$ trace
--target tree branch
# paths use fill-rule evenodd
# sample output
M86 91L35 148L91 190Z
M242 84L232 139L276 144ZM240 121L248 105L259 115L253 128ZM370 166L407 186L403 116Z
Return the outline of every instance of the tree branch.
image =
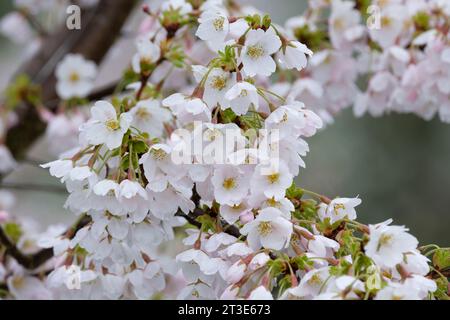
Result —
M199 223L196 219L200 216L208 213L199 208L197 208L192 212L187 215L180 210L176 213L176 216L179 216L184 218L191 224L198 228L201 228L201 223ZM226 225L223 232L227 233L237 238L241 237L241 234L238 228L232 225Z
M60 31L44 40L38 53L19 70L16 74L27 74L31 79L33 83L39 85L42 89L42 101L44 105L58 98L56 92L54 71L59 61L68 53L80 53L87 59L92 60L97 63L101 62L121 31L123 25L137 2L136 0L116 0L113 5L109 0L101 0L97 7L82 11L82 25L81 30L69 30L62 26ZM16 159L23 158L27 150L45 130L46 125L40 118L35 106L25 103L18 107L18 123L8 131L6 138L6 144Z
M4 246L6 250L6 254L12 257L20 264L24 267L28 269L33 270L39 267L53 257L53 248L49 248L43 249L33 254L28 255L21 252L16 246L9 238L6 234L0 225L0 245ZM66 235L70 240L75 236L76 232L88 224L91 220L90 216L84 215L78 220L74 226L68 229Z

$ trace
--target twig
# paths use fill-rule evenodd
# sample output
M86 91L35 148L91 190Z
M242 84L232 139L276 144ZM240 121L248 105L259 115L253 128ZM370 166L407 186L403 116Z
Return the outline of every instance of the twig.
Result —
M59 61L68 53L79 53L89 60L100 63L115 41L116 37L120 35L122 27L137 2L136 0L116 0L113 5L107 0L101 0L97 7L83 11L83 25L81 30L70 30L63 28L55 34L44 39L40 51L21 67L17 74L27 74L33 83L42 87L42 104L45 105L51 101L57 99L56 88L55 69ZM18 107L18 123L8 131L6 138L6 144L15 158L20 160L35 140L45 132L45 124L41 119L35 107L28 104L24 104Z
M183 217L191 224L199 228L201 227L201 223L200 223L195 219L200 216L208 213L202 210L202 209L197 208L192 212L187 215L180 210L175 214L178 216ZM232 225L226 225L223 232L227 233L237 238L241 237L241 234L238 228Z
M6 234L0 225L0 244L6 248L6 254L12 257L20 264L24 267L28 269L33 270L39 267L53 257L53 248L49 248L43 249L33 254L28 255L21 252L16 246L9 238ZM84 215L75 223L73 227L69 228L66 234L69 239L72 239L78 230L79 230L88 224L91 220L90 216Z

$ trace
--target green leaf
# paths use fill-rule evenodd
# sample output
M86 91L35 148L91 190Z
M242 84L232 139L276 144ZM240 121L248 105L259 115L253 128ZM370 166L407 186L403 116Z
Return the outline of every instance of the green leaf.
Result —
M330 275L336 276L347 275L352 265L351 263L344 259L340 259L338 265L330 267Z
M186 55L183 50L184 49L180 46L173 46L170 50L170 51L165 54L165 58L169 61L177 68L183 68L185 64Z
M301 199L303 195L303 190L300 188L296 186L295 182L293 182L291 186L286 190L286 197L289 198L297 199Z
M133 141L133 152L137 153L138 154L142 154L147 152L149 148L145 142L140 140L136 141Z
M318 51L325 46L326 46L329 41L327 35L325 31L319 29L315 30L310 30L309 26L305 25L294 30L294 34L297 40L304 44L313 51Z
M437 285L437 290L433 293L434 297L440 300L450 300L449 296L448 295L448 287L449 283L447 279L442 277L439 278L435 280L435 281Z
M279 288L284 290L284 289L292 287L291 286L291 276L288 274L281 278L278 283L279 283Z
M259 113L255 112L250 112L247 114L239 117L239 122L243 125L248 129L261 129L263 125L263 119Z
M202 224L201 228L203 232L207 232L211 230L211 231L215 231L216 224L214 219L210 216L207 213L196 218L196 222L197 221Z
M128 170L129 166L129 154L128 154L123 157L122 158L121 163L120 165L122 170L124 171Z
M434 254L433 257L433 265L440 270L443 270L450 267L450 249L446 248L448 249L437 249Z
M23 233L23 232L20 225L13 222L7 222L9 223L5 223L3 226L4 231L13 243L17 243L21 237Z
M290 261L292 265L294 265L297 269L302 270L307 270L313 267L314 265L313 261L309 259L306 255L302 255L300 256L292 257Z
M338 256L341 257L348 255L351 255L354 259L361 250L361 243L355 238L353 234L353 230L348 229L339 234L339 238L335 239L341 243L341 246L337 253Z
M317 204L315 200L311 199L307 199L301 201L300 209L294 212L294 216L300 220L306 220L315 221L317 216L317 210L316 206Z
M276 259L274 260L269 260L267 264L270 270L271 277L276 277L283 273L286 269L286 266L284 261L280 259Z
M40 104L41 98L41 91L39 86L32 84L30 79L27 75L23 74L16 77L13 81L6 89L4 94L5 96L5 104L7 108L12 110L16 107L22 102L27 101L32 104L36 105Z
M428 12L419 11L413 18L413 20L416 27L416 29L418 29L422 31L426 31L429 30L430 26L430 16L426 13Z
M234 122L237 116L236 115L231 108L229 108L220 112L221 118L223 123L230 123Z

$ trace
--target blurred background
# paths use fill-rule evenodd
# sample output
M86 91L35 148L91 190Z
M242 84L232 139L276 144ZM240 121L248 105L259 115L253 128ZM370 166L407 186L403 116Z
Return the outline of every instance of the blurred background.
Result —
M347 197L359 196L363 201L357 211L361 221L367 223L376 223L392 217L396 224L407 225L421 243L434 243L446 246L450 244L450 125L443 124L437 120L426 122L414 116L400 115L391 115L380 118L365 117L360 119L355 119L350 108L336 117L335 123L308 140L311 151L305 159L307 167L301 171L297 181L304 187L332 197L338 196ZM60 192L50 192L43 190L13 190L18 200L14 213L23 216L31 216L43 224L74 221L76 217L63 209L66 195ZM281 23L288 17L301 14L306 7L306 1L292 0L251 0L242 2L255 4L262 10L271 14L275 21ZM26 54L22 47L13 44L0 36L0 90L4 89L10 76L19 65ZM46 170L30 164L24 164L5 181L16 183L32 183L59 186L59 182L51 178ZM118 53L126 60L133 52L132 39L125 39L111 53L104 65L116 58ZM30 153L30 158L40 162L54 160L47 152L45 142L41 141L36 144ZM12 8L11 1L2 0L0 4L0 17ZM103 66L101 83L106 78L111 68ZM65 14L63 7L61 15Z

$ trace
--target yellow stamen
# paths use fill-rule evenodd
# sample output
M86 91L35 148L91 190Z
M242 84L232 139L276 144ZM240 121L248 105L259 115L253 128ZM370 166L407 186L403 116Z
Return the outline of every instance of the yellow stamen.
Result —
M247 50L247 55L251 58L255 60L259 58L264 55L264 50L261 45L252 45L254 46L249 46Z
M235 188L236 187L236 183L234 178L229 178L225 179L223 183L223 187L227 190L230 190Z
M258 231L260 235L265 236L266 236L271 233L272 229L271 223L267 221L263 221L258 224Z
M168 154L162 149L151 149L150 154L151 152L151 154L155 160L162 160L166 158Z
M69 77L70 82L78 82L80 79L80 77L78 73L76 72L72 72Z
M222 31L224 27L225 18L223 17L219 17L214 20L213 25L216 31Z
M223 90L226 86L227 85L227 81L226 77L222 76L214 76L211 82L211 87L219 91Z
M270 184L274 184L274 183L278 182L280 176L279 173L275 173L267 176L267 180L268 180Z
M139 118L148 120L152 115L147 109L143 108L139 108L136 112L137 117L139 117Z
M117 120L113 119L109 119L111 120L107 120L106 123L107 128L113 131L119 129L120 125L120 124Z

